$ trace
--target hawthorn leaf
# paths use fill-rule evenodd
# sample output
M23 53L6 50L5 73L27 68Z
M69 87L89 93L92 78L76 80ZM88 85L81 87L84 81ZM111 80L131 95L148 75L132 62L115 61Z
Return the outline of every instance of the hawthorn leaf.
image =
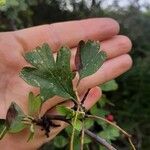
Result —
M21 131L25 128L26 128L25 124L22 123L22 119L26 116L25 115L24 113L21 109L16 103L12 102L7 112L6 119L6 124L8 128L8 132L12 133L16 133Z
M62 105L57 106L56 108L58 112L59 113L64 116L67 118L65 119L72 119L70 118L74 117L75 113L76 112L72 109Z
M65 131L69 137L72 133L72 126L67 126L69 127L65 128ZM75 138L78 138L80 135L80 131L76 130L75 134Z
M90 110L90 112L93 116L94 115L100 116L105 118L105 115L109 114L109 111L102 109L104 108L100 108L96 105L98 104L94 105ZM103 121L98 119L99 120L96 120L94 121L104 129L107 127L107 123Z
M39 113L41 108L42 102L42 100L40 96L39 95L37 96L33 96L35 95L31 92L30 92L28 97L29 101L28 106L28 112L30 116L38 116Z
M79 74L80 80L83 78L93 74L94 73L101 67L106 58L107 57L105 52L100 50L100 43L96 41L94 41L88 40L87 42L81 41L80 41L78 46L77 51L75 58L76 69L78 70Z
M84 144L88 144L92 142L91 138L85 135L84 138Z
M8 130L7 126L6 125L6 120L4 119L0 119L0 140L4 137Z
M109 111L106 110L102 108L100 108L96 105L92 107L90 111L91 113L91 114L103 117L105 117L108 113L109 115ZM95 120L98 121L100 120Z
M82 121L81 121L78 119L77 119L75 124L71 124L73 125L73 129L74 127L77 131L81 131L82 129L83 124Z
M108 125L106 129L100 132L98 135L105 139L109 141L112 140L116 140L120 135L120 133L118 129L114 127L113 127L110 125Z
M65 131L69 137L72 133L72 126L67 126L65 129ZM76 132L75 131L75 133L76 133Z
M54 144L57 148L61 148L68 144L68 142L67 138L63 137L65 136L60 135L58 137L57 135L54 139Z
M58 112L59 113L64 116L67 118L65 119L71 119L75 117L75 110L72 109L68 107L61 105L57 106L56 108ZM84 115L86 115L82 112L78 112L78 117L77 117L79 120L84 118Z
M101 85L100 84L100 88L102 89L102 91L108 92L109 91L113 91L118 89L118 85L116 81L114 80L110 80L112 81L109 81Z
M43 44L42 47L39 47L32 51L25 54L25 59L34 67L24 67L21 72L20 75L27 83L31 85L36 87L40 87L40 94L43 101L44 101L56 95L60 96L66 99L72 99L76 100L76 96L74 91L73 90L72 79L73 81L74 76L71 70L70 65L70 59L71 53L68 47L61 47L57 55L56 61L55 61L53 56L52 51L48 45L49 44Z
M87 118L86 120L85 118L84 124L84 128L88 129L92 127L94 124L94 120Z
M110 103L111 102L107 99L106 95L103 94L99 100L98 103L101 108L104 108L106 105Z

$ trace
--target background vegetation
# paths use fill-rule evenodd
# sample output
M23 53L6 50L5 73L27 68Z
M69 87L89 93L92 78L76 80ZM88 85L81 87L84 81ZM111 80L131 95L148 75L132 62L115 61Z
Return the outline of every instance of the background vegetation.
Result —
M15 30L40 24L57 22L78 19L93 17L101 17L105 16L114 18L120 23L121 29L121 34L125 34L132 40L133 44L132 52L131 53L134 63L132 70L131 70L117 79L117 82L119 86L118 90L114 91L104 92L110 100L116 106L104 106L106 113L108 109L113 115L120 126L127 130L134 135L135 141L137 144L137 149L142 150L149 150L150 144L150 89L150 5L141 6L138 0L134 0L130 1L129 5L125 7L118 6L118 1L114 0L114 3L106 8L102 7L102 3L106 0L91 0L91 5L83 0L78 1L72 0L68 1L62 0L7 0L5 6L0 7L0 31ZM127 150L126 144L124 141L121 135L120 138L112 142L123 150ZM56 147L57 143L50 143L51 149L57 149Z

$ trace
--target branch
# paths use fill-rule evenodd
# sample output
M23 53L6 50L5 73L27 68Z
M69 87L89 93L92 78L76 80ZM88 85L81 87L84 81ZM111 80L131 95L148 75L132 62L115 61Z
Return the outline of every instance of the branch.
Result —
M79 111L80 109L80 105L77 105L77 109L75 113L75 115L72 121L73 128L72 131L70 145L70 150L73 150L73 146L75 133L75 128L74 127L78 118ZM80 100L79 96L77 92L77 90L75 90L76 95L77 99L77 102L80 102Z
M84 150L84 137L85 133L84 122L83 123L81 134L81 139L80 150Z
M56 120L65 122L69 124L71 124L70 119L66 119L66 117L65 116L57 115L51 115L47 114L45 115L48 119L52 120Z
M97 142L102 145L109 150L118 150L115 148L104 139L100 137L88 130L84 130L85 134L87 135L93 139Z

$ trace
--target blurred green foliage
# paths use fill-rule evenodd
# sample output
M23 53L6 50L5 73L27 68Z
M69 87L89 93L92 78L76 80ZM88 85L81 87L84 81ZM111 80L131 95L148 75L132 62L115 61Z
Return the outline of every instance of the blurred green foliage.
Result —
M101 4L105 0L93 0L90 6L83 0L77 2L74 0L70 0L69 6L72 10L68 9L68 1L62 0L11 0L7 0L6 5L0 7L0 30L3 31L14 30L32 26L47 23L51 23L61 21L65 21L69 20L86 18L93 17L100 17L105 16L114 18L120 23L121 29L120 34L124 34L128 36L132 40L133 46L131 54L133 59L133 68L128 72L117 79L119 85L119 89L114 92L104 92L111 101L111 103L115 103L115 107L106 106L105 111L106 107L111 113L112 112L120 126L125 128L133 134L138 149L149 150L150 132L150 102L149 104L150 96L150 41L150 6L146 4L145 11L142 11L140 5L137 0L133 0L128 7L124 8L118 5L117 0L109 7L104 9ZM117 140L117 145L125 148L126 143L121 136L120 140ZM101 109L97 110L100 114L104 114ZM64 145L66 142L64 139L60 145Z

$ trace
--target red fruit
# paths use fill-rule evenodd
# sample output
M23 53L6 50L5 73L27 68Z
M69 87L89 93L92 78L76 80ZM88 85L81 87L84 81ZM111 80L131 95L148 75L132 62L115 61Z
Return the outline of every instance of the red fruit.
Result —
M114 120L114 116L110 114L106 116L106 119L111 122L115 121Z

